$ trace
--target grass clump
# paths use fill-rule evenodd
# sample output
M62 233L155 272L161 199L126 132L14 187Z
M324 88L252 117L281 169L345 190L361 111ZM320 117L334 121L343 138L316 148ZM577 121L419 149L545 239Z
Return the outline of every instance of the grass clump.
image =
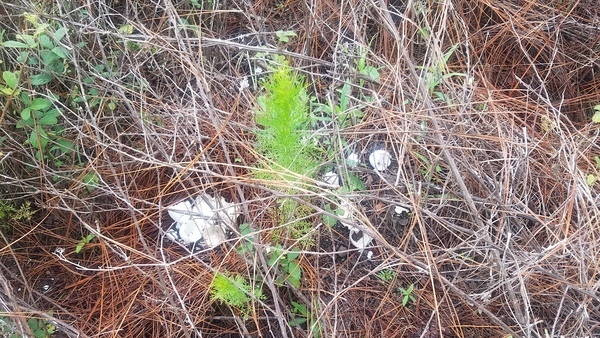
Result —
M304 83L304 78L291 70L289 66L284 64L277 67L271 75L263 82L265 93L257 98L259 108L255 111L257 124L262 128L256 131L257 141L257 150L276 164L275 172L260 173L256 175L261 178L273 180L282 177L287 180L294 181L293 176L285 173L290 172L309 177L313 175L319 162L316 158L314 148L309 144L310 140L304 132L309 118L308 110L309 104L309 98Z

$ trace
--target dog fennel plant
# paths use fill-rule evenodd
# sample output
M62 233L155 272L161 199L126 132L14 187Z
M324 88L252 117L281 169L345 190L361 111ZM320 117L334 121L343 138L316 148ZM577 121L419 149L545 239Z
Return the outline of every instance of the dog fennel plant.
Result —
M259 299L265 299L261 289L251 287L243 276L236 274L232 275L217 273L212 281L210 294L212 299L237 309L245 316L249 314L253 296Z
M264 173L257 173L255 176L268 180L284 179L290 181L297 181L289 172L304 176L311 177L315 172L318 162L314 155L315 150L304 135L303 130L307 127L309 101L304 82L304 77L292 71L288 65L284 64L277 67L273 72L263 83L265 94L257 98L259 108L255 111L257 124L262 128L256 131L257 143L257 150L275 163L274 168Z

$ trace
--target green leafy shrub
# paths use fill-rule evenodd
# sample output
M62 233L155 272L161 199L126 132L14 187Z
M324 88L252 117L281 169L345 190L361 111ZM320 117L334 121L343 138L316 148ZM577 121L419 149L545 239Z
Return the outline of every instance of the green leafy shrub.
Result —
M31 204L28 202L26 202L17 207L13 204L5 201L0 200L0 228L7 230L9 229L12 222L23 220L27 221L31 219L31 218L35 212L31 210Z
M278 244L276 247L271 249L270 256L268 263L269 267L279 267L281 273L283 278L277 278L276 281L279 285L283 285L286 280L297 289L301 286L301 282L302 270L300 264L296 261L299 255L299 251L293 250L293 249L287 253L284 253L282 246Z

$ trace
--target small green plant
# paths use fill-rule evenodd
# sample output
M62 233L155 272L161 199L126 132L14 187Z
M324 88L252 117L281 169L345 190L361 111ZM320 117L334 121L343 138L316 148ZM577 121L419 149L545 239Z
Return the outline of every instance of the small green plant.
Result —
M83 236L79 243L77 245L75 249L75 252L79 254L84 247L84 246L92 241L95 237L95 235L93 234L88 234L87 236Z
M0 228L7 230L9 229L12 222L24 220L26 221L30 220L33 215L36 211L31 210L31 206L30 202L26 202L17 207L12 203L5 201L0 200Z
M247 223L242 223L239 227L240 234L242 238L241 243L237 250L240 254L244 254L253 252L254 250L254 246L251 235L252 234L252 230L251 225Z
M419 153L415 153L416 157L418 158L421 163L420 168L421 173L422 173L426 180L433 180L439 182L440 180L438 176L443 173L443 168L438 164L437 163L433 169L431 163L428 158L423 155ZM437 175L433 177L433 172L434 170Z
M384 282L388 283L391 282L392 282L396 275L396 272L390 269L385 269L383 270L382 270L377 273L377 277Z
M253 288L243 276L236 274L232 275L217 273L212 281L210 293L212 300L232 307L240 311L245 316L249 315L253 298L260 299L266 299L260 288Z
M299 241L304 247L310 247L314 245L314 237L310 234L313 229L313 225L310 218L313 213L313 209L309 206L298 202L289 198L282 198L278 200L278 207L275 213L275 217L279 224L285 224L286 226L272 232L272 237L275 242L279 242L283 236Z
M403 287L398 287L398 291L402 296L403 297L402 302L402 306L406 306L410 303L411 303L415 302L415 298L413 294L414 290L414 284L411 284L407 289L401 288Z
M68 70L67 66L70 52L61 42L68 32L66 28L62 27L54 31L51 28L49 24L40 22L39 17L34 14L26 13L25 17L28 22L32 24L35 29L34 34L16 34L16 40L7 41L3 43L4 47L16 49L20 51L17 61L28 66L36 69L40 72L30 76L29 81L31 85L36 86L44 85L49 83L60 75L66 74Z
M280 272L282 273L282 277L277 277L276 282L280 285L284 285L284 282L287 281L296 288L300 288L301 284L302 269L296 260L299 255L299 251L291 250L285 253L281 245L277 245L271 249L270 256L268 263L269 267L279 267Z
M312 336L317 338L321 336L319 328L319 324L316 320L312 314L308 309L306 305L293 301L291 301L292 308L291 315L291 319L289 323L291 327L298 327L302 325L306 325L310 330Z
M586 178L586 182L590 187L594 185L598 180L598 178L596 175L592 174L588 174ZM598 156L594 156L594 158L596 165L598 171L600 171L600 157Z
M286 30L288 31L280 30L278 30L280 31L276 31L275 33L280 43L288 43L291 37L297 37L297 34L293 31Z
M263 83L266 93L257 98L259 107L256 111L256 122L262 128L256 132L258 151L274 162L274 168L256 174L260 177L272 180L280 177L288 181L298 181L293 175L289 175L287 171L312 178L319 163L315 156L315 150L305 135L308 119L308 96L305 89L304 78L291 70L288 65L282 64L276 68L270 76Z
M53 336L56 331L56 327L52 324L45 321L46 320L31 318L27 322L28 326L32 331L34 333L34 337L39 338L48 338Z
M600 105L598 105L594 106L594 108L595 113L592 117L592 121L595 123L600 123Z
M428 67L418 66L416 68L424 70L424 80L428 88L429 94L438 100L449 103L449 98L438 88L442 81L446 79L458 76L467 77L467 75L463 73L452 72L448 72L447 63L458 47L460 45L455 44L443 55L442 59L438 61L436 65Z

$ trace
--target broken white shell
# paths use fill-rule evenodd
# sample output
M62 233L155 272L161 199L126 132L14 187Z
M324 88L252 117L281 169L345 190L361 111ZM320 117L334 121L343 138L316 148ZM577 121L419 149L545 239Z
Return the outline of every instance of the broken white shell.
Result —
M215 226L211 227L208 227L204 229L203 235L203 239L205 243L205 245L209 248L213 248L220 245L222 243L226 240L225 235L221 227Z
M381 149L372 152L369 157L369 162L374 169L378 171L383 171L387 169L391 164L392 157L390 153L388 151Z
M369 246L373 239L373 238L364 232L356 228L353 228L350 232L350 240L351 242L356 248L363 249ZM353 234L361 234L363 235L359 238L355 240Z
M339 186L340 184L340 180L339 175L332 171L331 171L324 173L322 179L324 183L335 186Z
M360 159L358 154L354 152L347 156L346 162L347 166L353 168L351 167L355 167L360 163Z
M408 213L411 212L407 209L401 206L396 206L394 210L395 213L398 214Z
M191 217L192 209L192 204L190 200L186 200L181 202L167 208L168 214L175 222L179 223L183 223L191 220L192 216Z
M195 243L203 238L203 233L207 227L207 225L205 221L201 219L193 219L181 224L179 228L179 236L183 242L183 243L188 244Z

